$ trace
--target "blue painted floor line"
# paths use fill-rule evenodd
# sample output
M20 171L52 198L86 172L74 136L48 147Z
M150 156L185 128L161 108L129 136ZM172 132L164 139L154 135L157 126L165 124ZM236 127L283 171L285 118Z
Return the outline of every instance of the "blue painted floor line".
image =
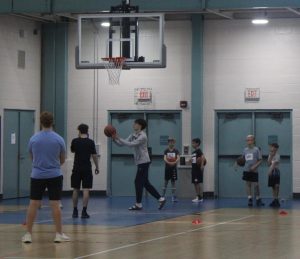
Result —
M63 220L63 224L68 225L94 225L112 227L125 227L148 223L150 222L203 212L216 209L227 208L248 208L247 203L247 199L206 199L203 203L195 204L191 202L191 199L180 199L178 203L172 203L169 199L166 205L162 210L158 210L158 204L154 199L150 198L143 199L143 211L128 211L128 207L134 204L134 197L114 197L102 198L92 197L89 202L88 211L92 218L87 219L80 219L81 205L81 199L78 206L79 214L79 218L75 219L72 218L72 202L71 198L65 198L61 201L64 207L62 211ZM29 202L28 198L5 200L0 201L0 205L3 209L0 213L0 224L21 224L25 221L26 213L25 207ZM37 224L52 224L51 213L48 201L45 199L43 202L43 207L38 213ZM281 209L300 209L300 200L288 200L282 203ZM272 209L268 206L271 200L269 199L264 199L266 206L261 209ZM14 209L10 211L10 206L14 206ZM17 206L20 206L19 211Z

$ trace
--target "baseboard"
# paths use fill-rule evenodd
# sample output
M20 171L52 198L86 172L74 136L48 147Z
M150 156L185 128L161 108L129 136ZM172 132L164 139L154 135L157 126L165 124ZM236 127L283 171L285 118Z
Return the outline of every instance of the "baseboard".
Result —
M293 193L293 198L296 199L300 199L300 193Z
M214 193L215 192L204 192L203 194L203 198L208 199L214 199L215 198Z
M90 193L91 196L100 196L104 197L108 195L107 194L105 190L91 190ZM62 193L62 197L71 197L73 192L73 190L69 190L67 191L63 191Z

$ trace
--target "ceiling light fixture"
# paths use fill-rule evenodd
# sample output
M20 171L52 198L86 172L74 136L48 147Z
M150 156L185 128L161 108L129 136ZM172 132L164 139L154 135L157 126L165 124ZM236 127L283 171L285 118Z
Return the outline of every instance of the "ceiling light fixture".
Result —
M265 19L253 19L252 22L252 24L259 25L264 25L269 23L269 20Z
M109 27L110 25L110 23L108 22L102 22L101 25L103 27Z

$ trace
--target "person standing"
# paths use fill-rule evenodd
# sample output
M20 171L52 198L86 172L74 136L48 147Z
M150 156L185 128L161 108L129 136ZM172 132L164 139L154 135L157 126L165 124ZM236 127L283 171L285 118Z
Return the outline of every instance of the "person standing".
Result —
M193 146L194 150L192 153L192 157L191 161L192 165L192 184L194 184L194 186L196 194L196 198L191 201L195 203L203 202L203 178L205 158L203 153L201 149L200 150L201 140L198 138L194 138L192 141L192 148ZM201 158L201 162L202 161L200 165L198 165L197 160L197 159Z
M83 207L81 215L81 218L90 218L89 214L87 213L87 209L89 198L89 191L93 185L93 180L92 167L90 159L92 158L96 167L95 172L98 175L99 171L98 159L95 144L93 140L89 139L88 134L88 125L84 124L80 124L78 127L79 134L78 138L73 139L71 143L71 152L75 153L73 168L71 178L71 186L73 189L73 193L72 197L73 201L73 211L72 218L78 218L78 207L77 209L79 192L82 184L83 194Z
M168 139L168 147L164 152L165 172L165 177L164 175L165 183L164 181L163 195L161 196L165 197L166 192L169 181L171 181L172 191L172 202L178 202L178 200L175 194L176 192L177 169L177 164L180 158L179 153L179 152L175 147L176 140L174 138L170 137Z
M244 168L243 177L242 179L246 182L246 189L248 197L248 206L251 207L253 206L252 189L252 185L254 185L254 187L256 198L256 205L259 207L264 205L260 197L258 169L262 162L262 157L261 150L257 147L255 145L255 137L252 135L248 135L246 139L247 143L247 147L243 150L243 155L245 159L245 164Z
M26 225L27 233L22 237L22 242L27 243L32 243L32 230L37 211L41 203L42 198L46 188L48 189L48 192L56 234L55 235L54 242L58 243L63 242L70 241L70 238L62 232L62 222L60 204L63 180L61 169L61 165L65 162L65 155L66 151L64 139L52 130L54 120L53 115L49 112L46 111L41 113L40 117L40 121L42 129L41 131L32 136L29 142L29 153L32 160L32 166L30 190L30 201L27 213Z
M274 207L276 208L280 207L279 196L280 176L279 164L280 162L280 156L278 152L279 146L277 143L272 143L270 146L270 152L268 158L268 164L269 168L268 175L268 186L272 188L273 200L270 204L270 207Z
M136 119L133 125L134 133L130 135L127 139L122 139L116 134L113 135L112 138L115 143L121 146L126 146L134 148L134 159L137 166L137 171L135 180L136 202L134 205L129 208L129 210L142 210L142 197L144 188L154 197L158 200L159 204L158 209L162 209L166 202L166 199L159 194L157 190L153 187L148 178L148 172L150 163L150 159L147 147L147 134L143 131L147 126L147 122L143 119Z

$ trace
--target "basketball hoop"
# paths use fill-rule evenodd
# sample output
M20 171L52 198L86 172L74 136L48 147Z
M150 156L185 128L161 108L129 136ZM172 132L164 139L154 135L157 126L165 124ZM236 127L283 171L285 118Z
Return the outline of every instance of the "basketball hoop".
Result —
M104 65L108 73L109 79L109 83L110 85L114 85L119 84L120 75L122 70L123 65L126 59L125 57L106 57L101 59L104 61Z

